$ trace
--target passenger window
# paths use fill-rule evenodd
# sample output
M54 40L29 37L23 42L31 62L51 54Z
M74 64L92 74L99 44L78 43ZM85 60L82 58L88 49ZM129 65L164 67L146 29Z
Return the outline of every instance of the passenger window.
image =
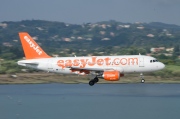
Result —
M150 63L152 63L152 60L150 60Z
M155 62L155 60L152 61Z

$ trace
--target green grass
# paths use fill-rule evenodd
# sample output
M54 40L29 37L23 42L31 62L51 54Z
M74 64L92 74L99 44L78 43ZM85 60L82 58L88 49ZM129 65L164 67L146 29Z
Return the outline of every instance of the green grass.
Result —
M166 65L165 69L173 71L180 71L180 66L172 65Z

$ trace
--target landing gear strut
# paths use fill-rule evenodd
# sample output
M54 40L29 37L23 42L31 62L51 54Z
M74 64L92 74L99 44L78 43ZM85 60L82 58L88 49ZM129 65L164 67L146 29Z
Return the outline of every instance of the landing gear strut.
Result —
M144 78L143 73L140 73L141 83L145 83L145 79Z
M95 78L89 81L89 85L92 86L100 80L96 77Z

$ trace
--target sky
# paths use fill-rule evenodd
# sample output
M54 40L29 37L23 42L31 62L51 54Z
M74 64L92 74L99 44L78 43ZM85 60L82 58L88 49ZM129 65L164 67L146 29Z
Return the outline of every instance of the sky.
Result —
M164 23L180 25L180 0L0 0L0 22L7 21L13 21L30 20L34 19L35 20L41 20L56 21L74 24L93 23L103 21L115 20L121 22L130 23L139 22L143 22L147 23L152 22L162 22Z

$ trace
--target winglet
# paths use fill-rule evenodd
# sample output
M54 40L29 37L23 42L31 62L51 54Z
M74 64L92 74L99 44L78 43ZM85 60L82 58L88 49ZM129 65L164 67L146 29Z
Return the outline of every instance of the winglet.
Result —
M32 38L27 32L19 32L19 35L22 45L26 59L31 59L46 58L50 58L50 56L46 54L43 50Z

